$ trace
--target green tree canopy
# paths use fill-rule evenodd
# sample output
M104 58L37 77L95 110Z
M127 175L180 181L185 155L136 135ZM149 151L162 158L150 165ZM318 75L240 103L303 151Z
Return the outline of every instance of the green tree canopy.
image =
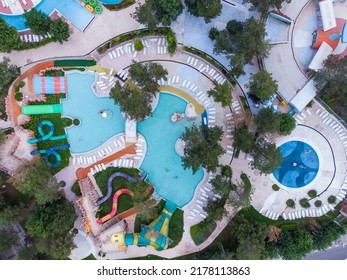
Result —
M248 127L245 125L243 125L235 130L234 136L234 140L233 144L234 148L242 151L245 153L250 153L253 149L255 145L255 135L252 133L248 131Z
M244 22L239 22L234 20L229 21L225 29L214 35L215 38L214 53L227 55L230 60L231 73L237 77L245 73L243 70L244 65L252 63L253 56L266 57L271 47L268 41L265 40L266 31L265 30L265 23L257 20L253 16Z
M45 35L49 33L50 32L51 24L51 20L48 15L43 12L34 8L29 11L25 13L24 12L25 24L26 26L31 29L32 32L38 35Z
M114 100L116 104L120 106L122 112L126 114L128 118L140 121L151 115L152 109L151 101L159 92L159 85L157 81L161 79L165 80L168 73L160 64L154 63L134 63L129 69L129 73L131 77L131 82L127 81L123 86L118 82L116 82L115 86L111 89L110 96Z
M261 134L268 133L274 133L279 132L281 124L282 118L281 114L276 112L273 112L272 108L267 107L261 110L255 118L254 120L257 127L257 131Z
M13 224L17 222L21 216L23 209L23 207L22 206L12 205L7 205L7 206L0 210L0 224Z
M230 106L232 102L232 89L227 82L222 83L224 84L219 84L216 80L212 83L214 84L214 88L207 91L208 96L213 98L215 102L220 102L223 107Z
M332 246L332 242L336 240L346 233L345 227L337 225L334 221L330 221L328 222L322 222L319 226L319 228L317 232L313 235L314 247L318 250L324 250Z
M17 49L22 45L17 29L13 27L8 26L7 22L1 17L0 18L0 35L1 33L0 40L0 52L10 53L12 50Z
M165 26L170 26L172 21L176 20L178 16L182 13L183 9L183 3L179 0L173 0L169 1L163 0L146 0L143 4L139 4L135 11L131 16L140 23L146 25L149 29L153 31L160 22Z
M221 13L222 8L221 1L219 0L184 0L185 4L191 14L197 17L204 17L205 22L208 23L214 18L220 15Z
M181 138L185 144L184 151L184 155L182 159L183 164L184 168L192 168L194 174L200 166L207 169L208 173L209 171L215 172L216 169L219 163L219 157L225 152L220 143L222 138L223 132L222 128L217 126L209 128L209 127L203 125L199 127L194 125L190 128L186 127L185 131Z
M51 168L47 165L38 157L34 157L30 162L24 163L17 168L15 173L10 180L14 187L20 191L21 193L26 194L33 196L38 204L44 204L48 202L52 202L60 197L60 192L58 191L59 185L56 179L52 176L51 172Z
M10 250L12 246L16 245L18 241L18 236L16 232L11 228L13 227L0 227L0 237L1 235L0 242L0 256Z
M265 240L268 236L269 232L268 228L265 223L262 223L255 220L251 220L247 217L242 214L236 216L231 222L229 227L233 229L233 234L237 241L236 258L240 260L257 260L261 259L265 251Z
M346 120L347 120L347 66L347 56L341 58L337 55L330 55L324 63L324 67L318 71L314 77L314 81L315 85L320 97L330 106L341 116Z
M152 109L151 105L151 101L153 96L151 93L142 92L139 88L131 84L124 84L122 87L118 80L115 85L110 92L110 97L114 99L115 103L120 106L121 111L125 113L129 119L134 119L140 121L151 115Z
M69 41L68 40L70 36L69 25L65 22L60 19L55 19L57 20L53 20L50 25L50 29L49 33L51 34L53 41L58 42L61 44L65 41Z
M40 205L30 213L27 222L25 226L28 233L31 237L38 238L47 238L54 235L56 236L61 235L65 237L72 227L73 229L74 222L77 217L73 206L67 199L62 198L53 202L42 205Z
M265 18L267 14L267 13L271 8L275 8L279 10L282 8L282 4L285 2L290 4L291 0L243 0L243 3L251 3L252 5L251 11L252 10L257 10L261 13L263 18Z
M37 240L36 241L36 246L39 253L44 254L48 256L52 259L59 260L66 260L69 256L71 252L71 250L75 248L76 246L73 241L74 235L74 234L67 233L66 235L54 235L48 238L41 238Z
M207 219L211 221L213 221L212 220L216 222L222 220L223 217L227 216L228 213L225 208L226 198L220 198L222 199L217 199L215 200L209 199L207 204L204 208L204 210L208 215Z
M256 96L260 101L265 101L275 94L278 89L277 81L273 80L272 75L267 72L266 70L261 70L255 74L251 74L251 76L248 87L249 89L249 94L252 95Z
M286 114L281 114L281 121L279 130L280 134L285 135L290 135L292 131L296 128L296 123L294 118L293 117L293 116Z
M276 145L268 142L263 139L260 139L257 143L251 154L253 158L252 165L253 168L258 169L261 173L268 174L272 173L280 166L282 162L282 158L280 150L276 147Z
M277 246L278 246L280 256L284 259L291 260L299 260L314 249L313 245L314 241L313 242L313 237L307 230L303 229L296 229L298 230L286 231L282 231L279 238Z

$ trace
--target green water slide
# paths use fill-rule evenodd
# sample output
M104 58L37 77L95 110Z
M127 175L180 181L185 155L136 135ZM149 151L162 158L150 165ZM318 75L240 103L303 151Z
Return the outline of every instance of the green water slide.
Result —
M22 114L27 115L46 114L62 113L62 108L61 104L47 104L45 105L31 105L23 106L22 109Z

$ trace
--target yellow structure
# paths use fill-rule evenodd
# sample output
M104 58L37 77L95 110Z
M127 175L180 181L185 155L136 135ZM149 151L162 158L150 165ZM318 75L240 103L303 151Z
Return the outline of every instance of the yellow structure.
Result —
M86 9L92 13L94 12L94 8L90 5L88 4L84 7L86 7Z

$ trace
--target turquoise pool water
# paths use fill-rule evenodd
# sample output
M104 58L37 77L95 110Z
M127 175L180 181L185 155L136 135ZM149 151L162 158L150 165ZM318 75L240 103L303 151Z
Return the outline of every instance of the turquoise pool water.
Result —
M49 15L56 9L66 18L70 21L81 31L85 29L95 16L85 8L79 4L76 0L61 0L57 1L51 0L43 0L35 6L35 8L44 12ZM25 20L23 15L8 15L0 14L0 15L10 26L14 26L18 30L24 30L28 28L24 25Z
M81 123L79 127L74 126L66 129L72 153L82 153L87 152L96 148L113 136L124 131L124 124L125 122L121 115L120 108L114 104L114 101L107 97L103 98L96 97L91 87L95 79L95 74L67 73L67 87L68 89L67 98L62 100L62 115L80 119ZM103 118L99 112L105 109L110 110L112 117L108 119Z
M282 184L288 187L293 188L300 188L305 186L312 182L316 176L319 169L319 160L318 156L316 152L311 146L306 143L299 141L290 141L280 146L280 150L282 155L282 164L273 174L278 181Z
M186 128L192 126L193 122L190 122L185 119L173 124L170 119L173 112L184 112L187 104L187 102L180 98L171 94L161 92L158 105L152 115L153 116L138 124L138 132L142 134L146 139L148 148L146 156L140 168L149 174L149 180L154 186L158 195L165 199L173 202L180 207L182 207L191 201L194 195L195 189L203 177L203 170L200 168L193 176L192 169L183 170L181 158L176 152L175 144ZM198 119L197 124L201 124L201 118Z

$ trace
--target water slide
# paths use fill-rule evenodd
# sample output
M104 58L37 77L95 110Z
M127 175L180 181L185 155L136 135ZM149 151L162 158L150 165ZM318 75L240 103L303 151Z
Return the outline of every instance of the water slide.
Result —
M105 216L97 220L97 223L100 224L104 223L105 222L115 216L116 212L117 212L118 200L119 196L123 194L128 194L132 196L135 195L130 190L126 189L120 189L114 194L113 199L113 203L111 212Z
M30 152L31 155L41 154L45 154L45 162L53 168L59 166L61 161L61 157L57 150L63 149L70 148L70 144L65 144L63 145L58 145L53 147L49 149L39 150L35 150ZM49 158L51 155L55 157L56 159L57 160L53 163L52 164L49 160Z
M22 114L27 115L43 114L47 114L62 113L62 108L61 104L47 104L43 105L27 105L22 107Z
M173 202L167 201L165 204L163 209L159 216L148 226L142 226L140 233L127 234L123 233L116 233L111 236L111 242L116 245L122 247L122 245L128 246L131 245L146 246L150 245L159 251L167 249L169 245L170 240L168 236L169 234L169 225L171 218L177 207Z
M110 197L112 193L112 181L117 177L121 177L125 179L130 182L135 182L135 179L128 175L128 174L121 172L115 172L117 173L113 173L108 179L107 185L108 189L106 196L104 197L100 200L95 203L95 206L98 206L103 203L110 198ZM143 172L142 171L139 175L139 180L145 180L147 176L147 173Z
M28 139L27 143L32 144L49 140L55 141L68 138L66 134L55 136L53 136L55 130L54 125L51 121L47 120L44 120L39 123L38 128L38 132L41 137L38 138ZM45 154L45 162L53 168L59 166L61 161L61 157L57 150L70 148L70 144L65 144L63 145L58 145L51 148L50 149L34 150L29 153L32 155L41 154ZM53 164L49 161L49 156L53 156L57 159L56 160ZM44 125L49 127L49 132L46 134L43 130Z
M38 126L38 132L41 137L32 139L30 139L27 141L29 144L33 144L39 142L49 140L55 141L68 138L66 134L57 136L53 136L55 128L54 129L54 125L51 121L47 120L44 120L40 122ZM49 127L49 132L46 134L43 130L44 125Z

